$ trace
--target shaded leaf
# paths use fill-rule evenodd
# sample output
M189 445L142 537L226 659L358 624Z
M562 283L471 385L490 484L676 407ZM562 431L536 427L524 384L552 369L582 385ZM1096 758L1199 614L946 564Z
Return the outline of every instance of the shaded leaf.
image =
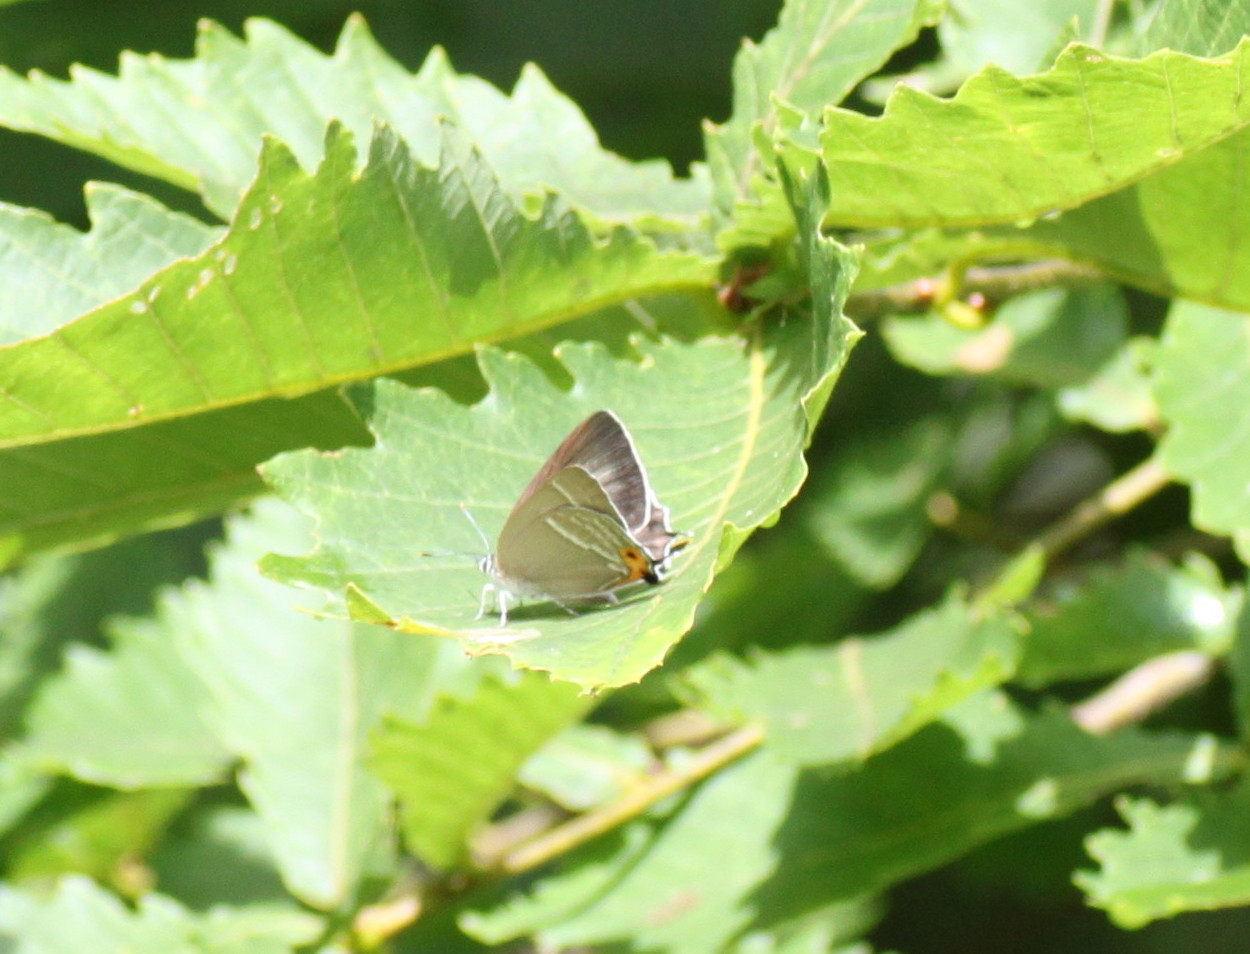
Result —
M208 699L203 684L178 653L167 621L119 620L110 625L113 647L108 653L85 645L68 648L63 672L45 682L26 719L27 732L20 745L21 755L50 773L59 771L85 781L125 788L210 784L222 778L231 756L217 741L201 715Z
M1155 7L1149 25L1140 41L1142 50L1152 50L1164 47L1201 56L1212 56L1222 54L1234 48L1246 34L1250 34L1250 10L1240 4L1206 0L1162 0Z
M388 718L372 735L368 763L372 771L398 796L403 831L408 848L434 867L446 868L464 859L470 834L486 820L516 785L516 774L527 758L556 732L585 713L594 703L593 697L579 695L575 687L532 674L524 674L510 685L498 680L484 680L470 698L439 698L421 724Z
M990 61L1012 73L1027 74L1047 67L1056 45L1074 19L1078 20L1082 35L1087 37L1097 15L1097 0L1008 0L959 0L955 12L940 21L937 30L944 61L934 69L941 75L974 72ZM1146 48L1144 52L1169 44L1157 44Z
M121 792L61 785L55 793L26 818L6 847L6 873L12 881L50 880L67 873L82 873L132 891L136 862L141 862L162 836L172 818L186 806L194 791L169 788Z
M203 525L174 533L146 535L98 552L32 559L0 580L0 736L16 737L28 703L44 679L59 667L63 648L76 641L99 645L103 620L115 614L144 615L151 611L159 586L179 583L188 575L202 571L204 562L197 546L215 532L212 526Z
M1083 679L1115 674L1157 655L1183 649L1194 649L1219 656L1229 649L1243 597L1240 590L1225 588L1215 565L1195 553L1178 567L1142 550L1131 550L1121 565L1099 565L1087 579L1057 579L1044 598L1034 601L1024 612L1031 626L1017 678L1035 686L1061 680Z
M806 522L815 537L861 583L878 589L892 585L905 573L934 527L927 513L928 498L945 481L953 447L953 426L948 416L933 414L915 419L898 430L862 433L840 448L837 458L824 468L808 490Z
M751 896L758 924L768 924L838 898L873 892L947 862L1003 834L1063 816L1109 793L1147 781L1173 785L1182 778L1196 749L1205 748L1203 740L1181 736L1167 737L1127 731L1110 738L1094 738L1075 727L1064 711L1027 715L996 692L975 695L946 713L941 722L868 761L856 772L841 775L809 770L800 775L784 825L771 838L781 857L776 870L785 874L763 883ZM1228 771L1230 753L1224 752L1221 771Z
M35 769L28 761L9 757L9 752L0 753L0 835L7 833L51 788L52 779Z
M1239 735L1245 737L1250 734L1250 606L1243 597L1238 616L1234 622L1234 636L1228 658L1228 669L1232 684L1232 699Z
M654 764L655 758L648 745L639 736L620 733L601 725L574 724L561 731L524 762L518 775L519 782L527 788L538 791L570 811L584 811L618 798L633 784L637 783Z
M982 329L961 329L939 315L890 318L883 326L883 333L896 359L934 375L956 373L985 375L1007 383L1052 388L1083 383L1112 356L1126 338L1128 315L1122 293L1108 284L1074 289L1052 288L1014 296L996 310L991 321Z
M859 899L950 860L1002 834L1066 814L1109 791L1146 780L1178 780L1194 744L1192 739L1153 738L1131 731L1100 740L1083 733L1062 713L1028 717L996 693L972 696L936 724L847 774L798 769L763 751L744 758L701 785L666 820L636 823L570 857L565 867L495 905L460 918L467 931L493 943L529 934L553 947L626 941L640 949L686 952L723 950L731 940L770 930L839 902L854 931L863 931L865 911ZM918 804L941 807L936 811L918 810Z
M748 647L777 648L808 643L824 643L845 632L872 595L798 522L786 532L767 533L755 539L718 578L700 612L697 627L678 645L669 661L680 677L680 670L712 653L742 651ZM777 607L786 606L785 625L777 626Z
M269 847L265 821L253 811L238 806L208 804L184 815L155 848L148 862L162 893L194 909L209 910L218 905L276 904L284 903L296 908L296 903L286 891Z
M478 939L493 943L535 933L540 944L556 948L584 945L603 946L628 939L635 949L701 954L724 950L750 920L750 907L742 902L750 891L778 861L767 836L782 824L795 770L758 753L726 769L699 787L666 826L637 826L575 862L571 872L543 879L531 894L516 893L496 910L462 915L461 926ZM871 909L853 901L837 911L841 938L854 937L871 923ZM717 851L705 850L715 842Z
M239 784L265 825L271 850L288 888L309 905L329 908L351 898L370 865L390 852L389 797L383 786L364 767L368 733L388 711L420 718L437 690L464 668L451 647L417 639L382 628L318 619L291 610L297 594L256 574L255 559L269 547L296 546L308 539L304 519L274 500L250 516L231 521L228 543L213 554L210 582L190 587L167 603L171 640L208 688L204 717L225 748L243 761Z
M1149 374L1155 340L1144 337L1129 338L1085 383L1062 388L1057 396L1059 408L1068 419L1088 423L1105 431L1118 433L1151 428L1158 425L1158 411L1152 392Z

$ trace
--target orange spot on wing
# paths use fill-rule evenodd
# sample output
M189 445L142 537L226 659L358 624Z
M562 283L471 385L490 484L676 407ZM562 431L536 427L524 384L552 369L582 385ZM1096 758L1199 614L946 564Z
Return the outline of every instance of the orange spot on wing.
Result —
M617 585L644 580L651 584L659 582L652 559L637 547L622 547L618 552L627 569L625 574Z

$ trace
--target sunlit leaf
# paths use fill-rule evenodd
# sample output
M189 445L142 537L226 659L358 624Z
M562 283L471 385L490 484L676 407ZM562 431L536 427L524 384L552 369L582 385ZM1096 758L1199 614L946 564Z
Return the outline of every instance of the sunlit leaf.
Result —
M130 293L45 336L0 350L0 481L10 490L0 505L0 536L11 534L24 549L104 534L139 520L181 521L259 491L254 465L285 448L360 442L358 425L328 389L345 381L410 370L471 352L476 343L538 331L638 296L711 287L712 263L692 254L658 251L652 243L620 227L600 242L553 196L532 216L516 208L463 137L449 130L440 170L422 168L392 134L379 133L366 169L357 176L352 138L336 126L320 170L305 174L285 147L272 140L231 230L204 254L168 265Z
M228 909L221 908L205 914L193 913L169 898L152 893L141 900L134 910L86 878L73 877L62 880L51 897L0 886L0 938L16 939L15 954L73 954L84 951L124 951L130 954L200 954L209 950L218 954L285 954L314 941L320 929L319 921L305 912L260 907Z
M858 332L840 313L854 260L815 230L820 215L802 212L809 236L802 247L812 278L813 316L760 325L746 338L706 336L687 343L668 338L634 341L639 360L592 345L562 345L555 353L574 386L563 392L520 356L483 349L478 356L491 396L467 408L432 390L411 391L385 380L351 390L348 397L378 439L372 449L285 455L265 466L265 475L284 495L318 517L319 550L306 558L270 557L263 566L275 577L343 593L350 583L372 605L363 615L375 621L381 612L401 629L457 636L472 653L504 653L518 666L544 670L588 688L632 683L658 663L692 622L695 603L749 531L769 520L796 492L806 471L801 452ZM492 541L522 489L564 436L587 415L602 408L614 410L632 434L659 498L692 542L676 556L672 578L613 607L587 608L575 617L549 604L511 615L505 628L476 618L483 578L469 555L484 548L461 507L467 508ZM818 209L824 199L816 193L794 196L800 210ZM794 190L820 189L820 178L795 175ZM329 611L345 612L341 594ZM684 409L674 427L672 408Z
M700 705L731 718L763 723L771 748L780 756L807 765L862 760L910 735L976 690L1003 682L1013 674L1020 649L1020 633L1009 616L982 616L981 611L954 595L941 606L911 618L891 632L868 637L850 637L833 646L800 647L739 662L727 656L715 657L685 675Z
M1161 462L1169 471L1191 485L1194 525L1212 532L1234 536L1243 555L1250 555L1250 485L1243 477L1250 465L1250 354L1245 346L1250 332L1250 318L1182 302L1173 306L1155 358L1154 394L1168 429L1160 445Z
M746 40L735 61L733 73L734 93L733 114L725 124L709 129L707 136L709 163L715 179L718 202L727 210L748 193L752 177L761 171L752 141L758 124L767 136L776 130L776 99L813 116L826 106L840 102L857 83L880 66L894 51L912 41L922 25L936 20L942 5L932 0L834 0L794 0L783 5L778 25L757 44Z
M211 21L201 21L195 57L186 61L124 53L118 77L80 66L72 69L69 82L33 72L27 79L0 70L0 124L45 136L200 193L208 206L227 220L255 174L263 134L274 134L288 145L303 166L310 169L322 161L324 128L332 120L344 123L360 141L367 141L376 123L390 124L426 165L437 161L440 118L451 118L463 126L499 172L513 198L553 187L601 217L618 220L638 217L696 219L706 208L706 185L675 179L667 162L629 163L603 149L579 108L555 90L536 67L528 67L510 97L479 78L455 74L442 50L435 48L417 74L411 74L379 47L361 18L349 19L332 56L324 55L270 20L248 19L243 41Z
M1087 47L1070 46L1048 72L1020 79L993 65L969 79L952 100L941 100L900 85L889 99L883 117L873 118L847 110L829 110L821 138L823 160L830 176L833 199L826 222L843 226L979 225L1027 221L1054 210L1071 208L1124 187L1242 129L1250 119L1250 108L1239 94L1241 75L1250 47L1243 43L1234 53L1209 61L1163 50L1138 61L1113 57Z
M1165 807L1145 799L1122 798L1117 804L1129 830L1125 831L1106 829L1091 835L1086 846L1100 865L1100 870L1078 872L1076 878L1090 904L1105 909L1116 922L1125 928L1138 928L1154 920L1185 912L1245 906L1250 900L1250 866L1245 861L1250 840L1248 786L1240 785L1235 790L1218 793L1199 793Z

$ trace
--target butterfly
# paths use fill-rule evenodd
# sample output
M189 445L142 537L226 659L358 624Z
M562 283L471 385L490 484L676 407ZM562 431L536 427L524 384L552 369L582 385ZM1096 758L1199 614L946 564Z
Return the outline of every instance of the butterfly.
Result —
M508 600L534 597L549 600L567 609L569 603L617 603L616 590L636 583L659 584L668 570L671 557L691 539L670 529L668 509L659 503L628 430L613 412L601 409L588 417L565 438L522 491L505 522L493 552L479 560L479 568L490 578L483 588L479 615L484 615L488 594L495 594L501 626L506 625Z

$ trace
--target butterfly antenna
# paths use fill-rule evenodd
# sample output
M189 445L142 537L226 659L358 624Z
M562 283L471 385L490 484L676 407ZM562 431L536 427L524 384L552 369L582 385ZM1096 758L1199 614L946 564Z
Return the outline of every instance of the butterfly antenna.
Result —
M489 540L484 533L482 529L469 510L464 503L458 505L479 536L483 545L482 554L489 554L492 550Z

